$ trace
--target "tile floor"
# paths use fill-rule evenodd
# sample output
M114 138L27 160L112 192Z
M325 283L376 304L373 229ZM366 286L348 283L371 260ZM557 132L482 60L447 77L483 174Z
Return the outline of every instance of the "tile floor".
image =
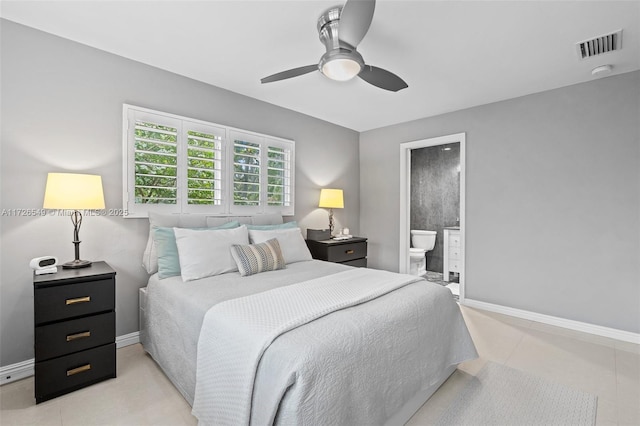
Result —
M428 425L436 421L455 396L488 360L506 365L598 396L597 425L640 425L640 346L462 306L462 311L480 355L479 359L461 364L459 368L411 419L409 425ZM196 419L190 415L190 407L139 344L118 349L118 377L43 403L36 406L33 398L33 377L0 387L0 422L2 426L19 425L196 425Z
M450 281L444 281L443 277L443 273L431 271L427 271L425 275L423 275L428 281L436 283L445 286L453 282L458 282L458 278L452 274L450 274Z
M427 271L424 277L429 281L440 285L445 286L450 289L452 293L455 300L458 301L459 299L459 286L457 274L451 274L451 281L443 281L443 273L436 272L432 271Z

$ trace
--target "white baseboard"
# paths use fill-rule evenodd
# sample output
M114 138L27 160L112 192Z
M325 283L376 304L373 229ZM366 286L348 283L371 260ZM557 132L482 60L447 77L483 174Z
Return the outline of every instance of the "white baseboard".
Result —
M2 385L28 377L34 374L34 358L28 360L2 367L0 367L0 385Z
M0 367L0 385L2 385L26 378L34 374L34 358L6 366ZM134 332L125 335L116 337L116 348L120 348L135 344L140 342L139 332Z
M138 331L124 335L116 337L116 346L118 349L124 347L135 344L140 343L140 333L141 332Z
M610 338L631 343L640 344L640 334L572 320L562 318L528 311L465 298L461 303L466 306L534 321L555 326Z

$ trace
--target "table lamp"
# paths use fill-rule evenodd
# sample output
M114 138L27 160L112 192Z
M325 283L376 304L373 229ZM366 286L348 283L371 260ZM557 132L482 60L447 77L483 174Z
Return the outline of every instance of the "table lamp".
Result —
M333 208L344 208L343 194L343 190L339 189L321 189L319 205L320 208L329 208L329 228L331 236L333 236L334 223L333 220Z
M63 268L72 269L87 267L91 265L92 261L81 260L79 254L79 232L82 221L82 215L79 210L93 210L104 209L105 207L101 176L96 175L65 173L48 173L44 199L43 208L48 209L59 209L72 210L71 219L74 226L74 238L73 243L75 247L75 259L62 265Z

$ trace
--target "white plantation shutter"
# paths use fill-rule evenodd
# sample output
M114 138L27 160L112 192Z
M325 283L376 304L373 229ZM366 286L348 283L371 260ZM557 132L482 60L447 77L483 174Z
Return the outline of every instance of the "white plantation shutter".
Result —
M123 108L124 150L124 209L129 217L146 217L149 211L169 213L244 214L248 215L267 212L279 212L284 215L294 215L294 142L161 112L124 104Z
M293 208L293 176L292 172L293 168L293 145L270 139L266 139L266 145L267 168L266 173L267 179L266 194L267 208L275 210L279 209L286 211Z
M223 206L223 144L225 137L226 129L190 122L185 122L183 139L186 143L184 149L186 176L186 192L183 197L184 203L182 207L183 212L202 212L211 213L224 211Z
M130 217L138 217L146 215L148 211L167 212L173 212L179 209L178 203L179 195L179 182L178 143L180 128L180 121L160 115L130 110L127 114L124 127L128 143L125 147L125 189L124 193L125 209Z
M262 181L261 172L262 168L261 147L261 138L248 134L232 132L231 139L233 146L233 154L232 161L233 173L232 188L231 192L233 195L232 207L232 212L239 213L246 211L245 207L255 207L260 206L261 198L261 185Z
M231 159L231 166L233 170L233 178L230 191L232 197L230 213L237 214L246 214L252 212L279 212L284 215L292 215L294 211L293 189L294 151L294 145L292 141L283 140L256 134L231 131L230 136L230 141L233 145L233 155Z
M137 203L166 204L177 204L177 172L178 168L177 157L177 129L169 126L163 126L149 121L136 120L135 125L135 197Z

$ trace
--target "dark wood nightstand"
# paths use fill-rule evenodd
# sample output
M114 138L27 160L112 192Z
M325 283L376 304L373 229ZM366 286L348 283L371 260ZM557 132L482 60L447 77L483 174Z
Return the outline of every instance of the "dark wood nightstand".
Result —
M34 275L35 373L35 392L36 404L116 376L115 313L115 272L106 262L95 262L89 267L78 269L62 269L59 265L57 274Z
M307 245L314 259L316 259L358 267L367 267L367 238L354 237L346 240L326 240L320 241L306 240Z

